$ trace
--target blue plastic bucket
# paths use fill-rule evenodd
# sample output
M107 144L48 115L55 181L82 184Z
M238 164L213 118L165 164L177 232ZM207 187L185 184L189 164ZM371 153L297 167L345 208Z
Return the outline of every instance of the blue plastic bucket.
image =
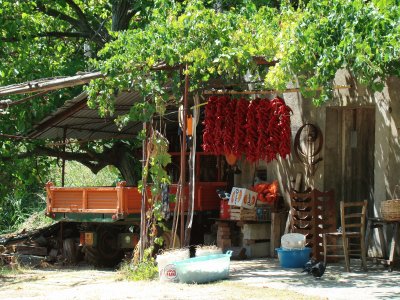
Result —
M302 249L290 249L276 248L275 250L277 251L279 260L281 267L288 268L303 268L307 261L308 262L310 258L311 248L306 247Z

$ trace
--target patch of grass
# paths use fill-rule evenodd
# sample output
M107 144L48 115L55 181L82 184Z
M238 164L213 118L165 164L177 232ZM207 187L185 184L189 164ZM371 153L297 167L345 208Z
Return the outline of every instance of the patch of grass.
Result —
M0 234L12 233L17 231L21 228L23 229L24 225L21 225L29 219L39 219L43 222L45 222L44 210L46 205L45 195L40 193L30 193L32 194L27 194L22 197L15 195L10 195L6 197L0 206ZM32 230L38 227L32 227L31 227ZM35 226L39 224L32 224L32 226Z
M45 227L54 224L55 222L54 220L46 216L45 215L45 210L34 212L27 219L16 228L16 231L19 232L24 229L27 231L30 231L36 229Z
M16 268L12 268L9 266L0 266L0 278L10 277L13 276L24 273L24 269L19 266L15 267Z

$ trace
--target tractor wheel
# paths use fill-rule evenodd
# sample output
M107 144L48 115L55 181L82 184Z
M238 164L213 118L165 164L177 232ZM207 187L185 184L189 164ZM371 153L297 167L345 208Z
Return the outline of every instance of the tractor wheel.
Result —
M97 237L97 243L95 247L89 246L84 246L82 249L85 255L85 261L89 264L93 265L97 267L115 267L122 260L124 252L119 248L118 243L118 230L117 230L111 226L99 226L96 231Z

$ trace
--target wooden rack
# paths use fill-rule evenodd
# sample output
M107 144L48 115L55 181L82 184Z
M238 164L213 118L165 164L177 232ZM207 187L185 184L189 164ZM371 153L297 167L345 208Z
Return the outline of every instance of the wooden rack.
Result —
M322 192L315 189L309 192L300 193L292 191L290 194L291 200L291 228L293 233L300 233L306 235L306 245L312 249L312 257L318 260L323 259L323 255L322 234L326 232L332 232L336 230L336 212L334 195L334 191Z

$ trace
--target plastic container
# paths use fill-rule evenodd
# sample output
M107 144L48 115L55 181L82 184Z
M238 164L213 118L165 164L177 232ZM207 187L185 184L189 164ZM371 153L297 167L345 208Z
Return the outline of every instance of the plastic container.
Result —
M224 199L220 201L220 219L229 219L230 217L230 206L228 204L228 200L226 199Z
M177 282L178 280L177 274L174 262L184 260L189 258L190 254L189 249L176 249L178 250L173 250L157 255L156 261L158 266L159 276L160 281Z
M186 283L203 283L215 281L227 278L229 275L230 258L232 254L232 251L227 251L226 254L216 254L192 258L174 263L176 269L179 282Z
M288 233L290 234L286 234L281 237L281 245L283 249L302 249L306 246L305 245L306 240L305 235L297 233Z
M302 249L293 249L289 250L289 249L278 248L274 249L277 251L279 260L281 267L288 268L302 268L308 262L310 258L311 248L306 247Z

